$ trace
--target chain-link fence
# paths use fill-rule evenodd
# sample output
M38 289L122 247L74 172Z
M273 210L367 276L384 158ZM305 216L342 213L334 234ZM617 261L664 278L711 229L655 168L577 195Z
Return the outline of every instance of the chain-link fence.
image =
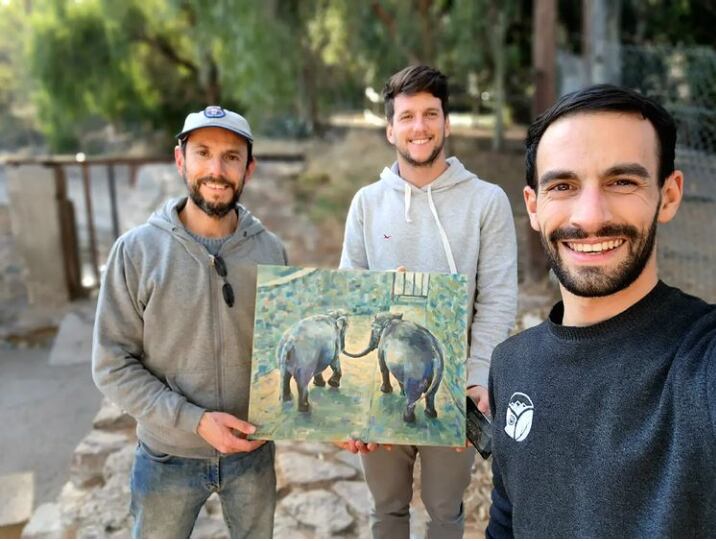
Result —
M676 165L685 174L685 196L675 221L659 228L659 275L668 283L712 302L716 302L716 49L709 47L677 48L667 47L622 46L621 83L656 98L672 113L678 125Z

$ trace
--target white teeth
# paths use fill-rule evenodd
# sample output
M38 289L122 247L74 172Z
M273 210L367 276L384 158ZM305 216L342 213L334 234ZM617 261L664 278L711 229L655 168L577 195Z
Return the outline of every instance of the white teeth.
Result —
M426 138L427 139L415 139L411 141L414 144L424 144L428 142L430 140Z
M577 252L588 253L602 252L604 251L611 250L623 244L624 240L619 238L618 240L613 240L589 244L584 243L568 242L569 248Z

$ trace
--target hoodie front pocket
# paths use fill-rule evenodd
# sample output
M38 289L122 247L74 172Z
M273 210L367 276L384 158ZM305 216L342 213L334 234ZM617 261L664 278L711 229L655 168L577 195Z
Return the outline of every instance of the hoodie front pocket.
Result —
M215 371L211 368L200 368L202 369L185 370L166 376L166 382L171 390L183 396L190 402L198 406L211 410L218 410L218 401L217 376Z

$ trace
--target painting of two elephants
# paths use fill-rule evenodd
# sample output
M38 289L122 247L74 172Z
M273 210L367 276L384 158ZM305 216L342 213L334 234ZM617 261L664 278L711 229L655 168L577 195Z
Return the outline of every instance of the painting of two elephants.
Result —
M258 270L249 421L258 426L255 438L325 441L340 441L349 437L381 443L462 446L465 441L465 370L469 310L466 278L458 274L407 272L346 271L261 265Z

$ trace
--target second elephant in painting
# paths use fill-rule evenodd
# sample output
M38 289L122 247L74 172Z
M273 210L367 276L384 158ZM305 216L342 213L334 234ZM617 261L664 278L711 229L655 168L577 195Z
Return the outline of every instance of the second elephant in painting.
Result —
M394 376L407 400L406 409L403 416L404 422L415 423L415 404L424 394L426 403L425 414L433 418L437 417L435 406L435 397L442 379L444 366L443 355L438 341L429 330L415 323L402 319L402 315L388 312L379 312L372 321L370 341L365 350L355 354L343 351L349 357L362 357L377 348L379 364L382 378L381 392L389 393L393 391L390 381L390 373Z
M324 315L315 315L302 319L290 327L283 335L277 348L278 362L281 380L281 388L280 397L282 401L290 401L292 397L290 386L291 377L295 380L298 392L298 411L308 412L310 408L308 400L308 385L312 378L316 386L326 386L322 373L329 365L332 369L332 375L328 381L328 385L335 388L339 387L342 374L339 356L345 345L345 335L348 324L346 315L343 311L337 310Z

